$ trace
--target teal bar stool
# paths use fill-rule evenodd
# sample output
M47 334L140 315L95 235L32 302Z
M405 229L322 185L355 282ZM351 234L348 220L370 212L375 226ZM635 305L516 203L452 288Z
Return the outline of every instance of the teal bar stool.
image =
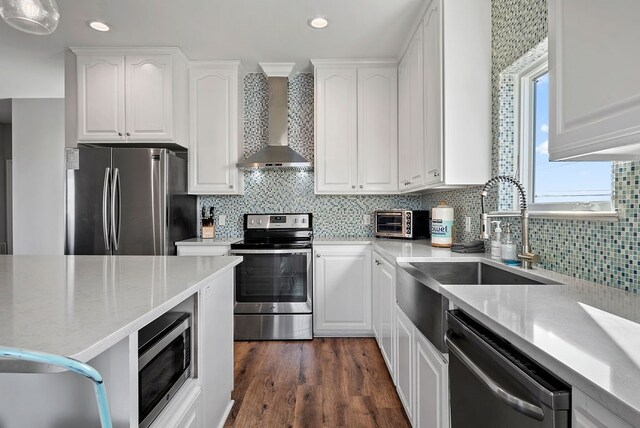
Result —
M105 386L102 377L99 372L89 365L67 357L16 348L0 346L0 358L8 358L46 364L57 366L81 375L89 379L94 382L94 386L101 424L102 428L112 428L112 424L110 416L108 403Z

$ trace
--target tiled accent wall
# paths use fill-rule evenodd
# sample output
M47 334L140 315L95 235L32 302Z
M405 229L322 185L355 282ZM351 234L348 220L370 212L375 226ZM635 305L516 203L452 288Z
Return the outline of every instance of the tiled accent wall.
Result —
M545 219L530 219L531 245L534 251L542 255L542 267L558 272L633 292L638 294L640 263L638 239L640 206L638 197L640 180L640 162L616 162L613 167L614 173L614 204L621 213L621 219L616 221L588 221ZM509 108L500 102L500 85L514 84L506 79L501 80L499 76L520 58L540 44L547 36L547 0L492 0L492 74L493 96L492 121L493 142L492 149L492 174L513 172L513 162L509 163L509 150L513 150L512 142L503 139L509 119ZM475 240L479 233L480 193L481 187L432 194L425 197L427 208L435 206L439 200L445 199L455 210L456 241ZM464 232L465 216L472 217L472 233ZM519 241L519 220L514 219L514 234ZM510 199L506 195L501 202L506 205Z
M242 214L247 213L284 212L311 212L314 216L314 232L316 236L345 236L364 237L373 236L373 225L363 225L363 214L372 214L377 209L405 208L414 209L424 209L424 197L395 195L391 196L331 196L314 194L314 173L288 170L260 170L244 172L245 196L203 196L199 199L202 206L215 208L216 219L221 213L227 217L225 226L216 225L216 237L242 237ZM313 163L313 74L300 73L289 80L289 146ZM258 72L245 76L245 111L244 126L245 156L252 154L266 146L268 137L268 89L266 77Z

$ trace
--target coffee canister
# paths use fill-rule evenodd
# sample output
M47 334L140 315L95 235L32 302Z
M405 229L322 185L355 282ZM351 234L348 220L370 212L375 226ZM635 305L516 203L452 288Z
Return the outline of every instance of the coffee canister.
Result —
M453 243L453 234L454 212L453 208L448 206L445 201L441 201L439 205L432 209L431 241L433 247L451 247Z

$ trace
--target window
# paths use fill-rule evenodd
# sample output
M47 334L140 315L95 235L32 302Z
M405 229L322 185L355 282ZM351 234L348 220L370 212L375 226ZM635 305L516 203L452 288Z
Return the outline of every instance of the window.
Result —
M612 211L612 163L607 161L571 161L553 162L549 161L548 145L549 117L549 84L548 65L546 56L522 72L520 79L520 166L522 173L522 180L527 190L531 211Z

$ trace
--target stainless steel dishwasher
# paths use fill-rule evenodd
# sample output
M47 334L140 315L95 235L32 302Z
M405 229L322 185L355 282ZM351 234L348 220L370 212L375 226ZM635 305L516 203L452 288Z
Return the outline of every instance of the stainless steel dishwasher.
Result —
M495 334L460 310L447 311L448 329L445 340L449 350L449 369L451 420L451 428L483 427L502 428L536 428L540 427L559 428L569 427L571 416L570 410L571 388L548 371L522 353L507 341Z

